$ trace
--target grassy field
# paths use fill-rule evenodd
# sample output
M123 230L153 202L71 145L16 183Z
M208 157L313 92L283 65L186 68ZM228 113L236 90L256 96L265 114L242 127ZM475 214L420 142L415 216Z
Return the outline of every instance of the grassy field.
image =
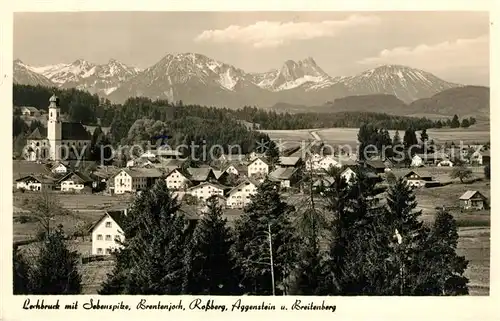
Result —
M328 128L330 129L278 130L261 130L269 135L272 140L281 140L293 144L299 144L302 142L308 142L312 137L308 132L315 131L326 144L335 145L342 145L346 144L352 146L357 146L357 140L358 128ZM486 126L482 126L475 128L473 127L465 129L431 129L427 131L429 139L433 139L436 143L453 142L456 144L464 143L462 144L484 143L490 141L490 129ZM395 130L389 130L391 137L395 134ZM400 136L403 137L405 131L400 131ZM419 131L416 136L419 137Z

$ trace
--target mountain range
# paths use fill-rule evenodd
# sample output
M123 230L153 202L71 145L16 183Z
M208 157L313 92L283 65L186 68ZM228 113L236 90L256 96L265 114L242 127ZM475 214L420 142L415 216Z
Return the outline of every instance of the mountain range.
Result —
M201 54L191 53L167 54L155 64L143 70L123 64L112 58L108 63L99 65L80 59L68 64L60 64L38 67L28 65L19 60L14 60L14 82L20 84L51 86L82 89L120 103L133 96L144 96L154 99L165 99L193 104L223 106L237 108L246 105L269 107L279 103L291 104L320 105L342 97L377 94L393 95L406 104L422 98L429 98L443 90L460 87L463 85L448 82L422 70L399 65L387 65L368 70L357 75L344 77L331 77L310 57L298 61L288 60L279 68L262 73L251 73Z

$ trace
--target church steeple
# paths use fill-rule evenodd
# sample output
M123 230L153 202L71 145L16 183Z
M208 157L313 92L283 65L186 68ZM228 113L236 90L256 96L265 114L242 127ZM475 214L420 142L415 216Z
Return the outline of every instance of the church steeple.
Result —
M58 108L59 106L59 98L54 94L50 97L49 102L49 108Z

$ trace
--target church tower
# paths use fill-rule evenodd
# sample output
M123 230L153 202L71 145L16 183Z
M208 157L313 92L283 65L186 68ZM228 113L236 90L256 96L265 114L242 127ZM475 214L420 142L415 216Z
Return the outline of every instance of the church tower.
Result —
M56 160L60 160L61 156L61 140L62 124L60 116L59 98L57 96L53 95L49 100L48 116L47 129L47 138L49 143L50 149L50 158L55 161Z

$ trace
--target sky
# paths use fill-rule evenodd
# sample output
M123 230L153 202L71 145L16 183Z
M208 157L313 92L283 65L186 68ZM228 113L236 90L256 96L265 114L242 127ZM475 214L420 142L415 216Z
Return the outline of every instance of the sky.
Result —
M134 12L14 13L14 57L32 66L40 66L62 63L70 63L80 58L98 64L106 63L112 58L135 67L146 68L154 64L167 54L188 52L199 53L250 72L261 72L280 68L286 60L300 60L311 56L321 68L331 76L350 76L371 68L386 64L399 64L428 71L445 80L470 85L489 85L489 17L487 12L391 12Z

